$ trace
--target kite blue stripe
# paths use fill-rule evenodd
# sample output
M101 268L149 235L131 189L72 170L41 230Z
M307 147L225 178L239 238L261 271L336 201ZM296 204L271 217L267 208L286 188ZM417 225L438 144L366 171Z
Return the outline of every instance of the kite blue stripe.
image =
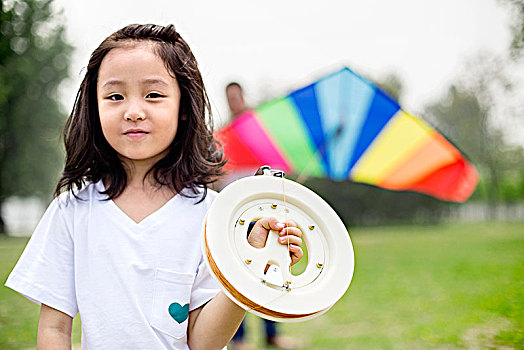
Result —
M333 139L337 138L337 131L340 127L341 102L340 100L341 94L340 89L342 73L344 71L340 71L319 81L314 85L322 128L324 130L326 151L329 166L327 168L329 177L335 178L332 167L331 161L333 158L334 144Z
M341 120L343 127L341 133L333 141L331 156L331 166L333 177L337 179L347 179L348 177L350 163L360 132L368 114L369 109L375 94L373 87L366 81L348 69L342 72L341 89Z
M355 149L348 171L350 171L383 128L401 107L398 104L388 96L381 91L375 88L376 93L370 107L368 115L361 130L360 136Z
M321 157L326 174L329 173L329 168L327 160L324 132L321 123L314 86L312 83L311 85L291 93L290 96L295 104L309 132L310 136L317 148L317 151Z

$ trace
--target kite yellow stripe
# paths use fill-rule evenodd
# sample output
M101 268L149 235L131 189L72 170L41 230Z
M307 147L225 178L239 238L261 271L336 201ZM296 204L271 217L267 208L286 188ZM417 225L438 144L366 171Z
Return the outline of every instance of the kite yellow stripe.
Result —
M353 168L350 174L350 178L354 181L373 184L377 184L383 181L388 175L411 157L422 147L428 142L434 129L420 118L414 117L401 110L400 109L384 128Z

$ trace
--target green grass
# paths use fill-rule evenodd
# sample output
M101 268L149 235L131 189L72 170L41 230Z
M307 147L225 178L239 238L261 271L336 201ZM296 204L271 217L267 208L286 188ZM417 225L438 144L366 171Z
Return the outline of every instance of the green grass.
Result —
M524 349L524 223L486 223L477 224L446 225L426 227L416 226L355 229L351 231L356 257L356 269L349 292L326 314L308 322L279 325L283 333L303 340L307 349ZM0 349L16 349L34 347L39 308L5 287L0 287ZM0 274L4 282L26 243L25 238L0 239ZM261 346L261 321L250 314L246 323L250 340ZM74 342L79 342L78 324L76 321Z
M524 223L490 223L481 224L448 225L428 227L415 226L356 229L351 231L356 257L356 269L349 291L327 314L317 319L299 324L287 324L283 326L284 332L304 337L309 349L424 349L437 348L453 349L500 348L504 345L519 349L524 349Z
M28 240L27 238L19 238L0 236L0 280L1 284L0 289L0 349L28 349L36 347L36 337L40 307L26 299L10 289L3 286L10 272L16 263ZM80 343L80 336L81 334L79 316L74 320L73 329L73 343Z

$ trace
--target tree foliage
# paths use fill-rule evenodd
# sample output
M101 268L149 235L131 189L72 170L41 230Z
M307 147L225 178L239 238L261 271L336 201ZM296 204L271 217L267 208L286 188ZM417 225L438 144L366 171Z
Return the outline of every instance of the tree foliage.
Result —
M0 2L0 194L0 203L9 196L17 195L24 196L48 196L56 179L61 163L62 156L59 145L59 136L65 113L61 111L57 96L60 83L68 76L72 48L64 38L64 28L62 16L54 11L51 0L18 0Z
M389 72L381 81L377 82L377 85L386 92L394 99L400 103L404 90L404 85L402 80L397 74L393 72Z
M468 68L457 81L457 83L449 88L447 95L435 103L427 107L426 113L443 133L467 155L477 167L480 173L481 181L476 193L476 197L486 199L491 203L502 201L515 200L518 196L518 189L524 157L522 148L507 142L504 134L502 121L506 124L519 123L508 115L497 104L506 94L510 94L512 89L511 80L506 71L502 60L492 56L480 55L467 63Z
M512 35L511 53L514 58L518 59L524 55L524 0L500 0L503 4L507 5L510 9L512 17L512 21L511 25Z

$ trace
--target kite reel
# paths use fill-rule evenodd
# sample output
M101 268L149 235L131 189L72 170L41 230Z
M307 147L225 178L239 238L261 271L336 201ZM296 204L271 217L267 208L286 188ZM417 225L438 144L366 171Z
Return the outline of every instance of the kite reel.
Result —
M283 322L296 322L314 318L329 310L345 293L351 281L354 269L354 253L347 229L331 207L315 193L298 183L285 179L282 171L262 167L257 171L257 175L237 180L222 190L209 209L202 229L202 248L209 270L223 291L239 306L263 318ZM274 231L269 232L266 244L263 248L256 248L250 245L247 239L250 224L263 217L276 217L279 222L294 220L303 233L303 245L307 250L307 265L303 272L293 276L289 267L291 262L288 247L278 243L278 233Z

